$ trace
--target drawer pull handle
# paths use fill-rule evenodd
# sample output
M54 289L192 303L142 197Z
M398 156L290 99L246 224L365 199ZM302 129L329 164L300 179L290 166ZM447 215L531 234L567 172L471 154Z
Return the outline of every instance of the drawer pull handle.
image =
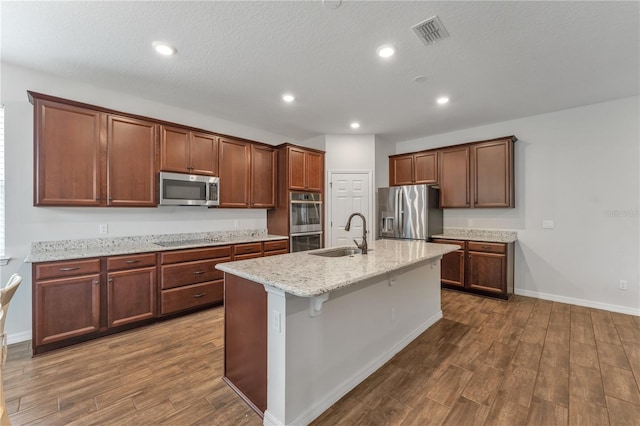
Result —
M81 268L79 267L64 267L59 269L62 272L66 272L71 271L78 270Z
M201 275L205 273L205 271L196 271L195 270L194 275Z
M195 295L194 294L193 298L201 298L205 296L207 294L205 293L200 293Z
M489 246L482 246L483 249L490 249L493 247Z
M139 260L128 260L124 262L128 264L133 264L138 263L141 261Z

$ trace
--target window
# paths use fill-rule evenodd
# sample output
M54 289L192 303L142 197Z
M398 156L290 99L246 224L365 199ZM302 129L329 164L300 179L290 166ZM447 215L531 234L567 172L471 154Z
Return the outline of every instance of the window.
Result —
M4 107L0 105L0 264L6 264L7 258L5 258L5 176L4 167L5 163L4 158Z

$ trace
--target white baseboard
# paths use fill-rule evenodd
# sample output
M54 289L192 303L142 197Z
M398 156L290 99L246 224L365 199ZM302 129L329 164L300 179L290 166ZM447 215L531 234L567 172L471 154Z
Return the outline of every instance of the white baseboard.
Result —
M552 301L575 305L608 311L631 315L640 316L640 309L636 309L623 306L608 304L587 300L544 293L515 288L515 294Z
M30 340L32 339L32 332L30 331L25 331L23 332L15 333L7 335L7 344L12 344Z
M444 316L441 310L411 332L404 338L385 352L365 366L357 373L349 378L329 394L300 415L300 416L288 424L292 425L307 425L339 400L350 391L381 367L416 338ZM265 411L263 425L268 426L284 426L267 411Z

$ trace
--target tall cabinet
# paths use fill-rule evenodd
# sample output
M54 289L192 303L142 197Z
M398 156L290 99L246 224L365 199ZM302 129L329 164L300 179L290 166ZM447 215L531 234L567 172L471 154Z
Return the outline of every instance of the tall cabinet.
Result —
M290 235L290 192L304 192L319 193L324 202L324 151L287 144L276 146L278 175L276 189L276 208L267 212L267 226L271 234ZM322 228L324 231L324 219Z

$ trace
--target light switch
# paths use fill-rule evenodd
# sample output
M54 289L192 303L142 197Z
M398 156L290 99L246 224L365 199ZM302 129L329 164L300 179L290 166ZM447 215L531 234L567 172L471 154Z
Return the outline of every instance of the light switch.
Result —
M542 225L543 229L553 229L554 227L554 221L552 220L543 220L543 221Z

